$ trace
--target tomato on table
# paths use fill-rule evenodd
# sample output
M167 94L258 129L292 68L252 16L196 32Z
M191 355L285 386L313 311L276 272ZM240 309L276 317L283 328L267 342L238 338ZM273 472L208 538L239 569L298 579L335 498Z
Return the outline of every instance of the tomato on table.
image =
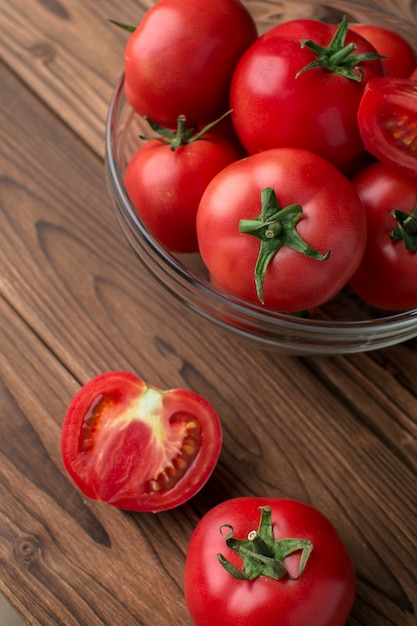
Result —
M364 258L358 270L350 281L351 288L366 302L382 309L397 311L413 309L417 308L417 179L411 178L380 162L376 162L362 171L353 179L353 183L363 201L367 216L368 230L368 241Z
M210 180L222 169L240 157L238 145L230 142L212 129L212 132L205 132L204 128L195 134L192 128L187 128L184 116L179 116L177 132L172 132L152 124L158 133L165 133L157 138L149 140L138 149L128 164L124 178L125 188L134 207L154 236L170 251L176 253L190 253L198 251L196 228L196 214L201 197Z
M366 222L362 202L350 181L332 165L317 155L307 151L293 148L279 148L261 152L231 164L214 177L204 193L197 212L197 235L201 256L209 272L211 282L226 292L242 299L277 311L293 313L319 306L334 296L343 288L360 264L366 246Z
M88 497L125 510L156 512L179 506L195 495L204 485L213 471L221 450L222 436L220 422L212 406L203 398L192 391L177 389L164 391L154 386L148 385L137 376L128 372L117 371L105 373L91 380L81 388L70 403L63 422L61 437L61 449L65 467L79 489Z
M294 147L306 149L318 154L340 169L345 168L363 152L363 143L358 129L357 110L365 86L370 78L383 75L384 71L381 60L373 46L358 34L349 29L345 18L339 27L314 20L293 20L278 25L263 35L245 51L234 70L230 93L230 107L233 111L232 118L237 134L245 149L251 154L264 150L279 147Z
M361 24L350 24L350 29L358 33L370 42L380 54L384 56L382 60L385 70L386 75L393 76L400 78L405 78L410 76L417 66L417 56L415 51L411 45L398 33L388 28L373 24Z
M184 588L186 604L196 626L228 626L235 623L241 626L270 626L275 623L290 626L345 626L355 598L355 573L351 557L334 527L324 515L313 507L299 501L283 498L240 497L223 502L212 509L200 520L191 537L186 558Z
M140 115L149 116L164 127L175 128L178 115L185 115L190 124L198 124L210 122L227 110L229 84L234 67L242 53L257 37L256 24L241 0L211 0L207 3L200 0L161 0L150 8L129 38L125 50L124 64L126 97L131 105Z
M413 177L417 177L417 80L391 77L383 77L370 80L366 87L358 109L358 120L360 132L367 151L386 164L398 169L403 173Z

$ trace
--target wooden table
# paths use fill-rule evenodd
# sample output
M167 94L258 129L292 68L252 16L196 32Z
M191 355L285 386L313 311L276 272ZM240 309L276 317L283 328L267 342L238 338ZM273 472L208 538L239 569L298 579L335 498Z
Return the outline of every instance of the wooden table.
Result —
M120 231L109 206L103 168L103 135L107 108L112 89L121 72L126 33L109 24L108 17L135 24L153 0L0 0L0 389L0 590L29 624L77 626L186 626L190 624L182 594L182 575L188 540L199 518L217 502L240 495L288 496L310 502L331 518L353 556L357 573L357 598L348 626L410 626L417 623L417 342L371 353L331 358L295 358L254 349L217 333L216 328L172 299L166 307L167 294L141 266ZM182 508L161 514L129 514L84 499L66 476L60 457L60 428L67 404L82 384L94 376L109 369L127 369L162 387L187 387L207 397L217 409L224 427L224 449L212 478L201 493ZM408 21L413 17L411 0L400 6ZM268 2L251 2L252 7L273 10ZM401 9L392 0L394 14Z

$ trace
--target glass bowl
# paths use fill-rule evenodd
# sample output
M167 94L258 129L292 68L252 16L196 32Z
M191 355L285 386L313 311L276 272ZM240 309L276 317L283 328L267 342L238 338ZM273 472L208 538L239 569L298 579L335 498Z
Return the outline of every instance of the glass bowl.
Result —
M137 213L127 195L123 182L125 168L130 158L140 145L139 135L149 132L148 124L131 109L125 98L122 75L116 86L110 103L106 127L105 148L106 176L111 203L121 228L142 263L165 288L186 307L214 323L218 330L224 329L248 341L253 346L272 349L283 353L297 356L346 354L368 351L397 344L417 336L417 310L394 314L373 309L354 296L348 288L308 318L274 312L229 295L210 284L206 270L198 255L175 255L166 250L150 232ZM412 17L405 14L402 19L371 4L335 0L330 3L308 0L281 2L249 0L245 3L256 20L260 34L281 20L306 17L338 24L344 14L353 22L375 23L395 30L411 43L417 40L417 27L412 22Z

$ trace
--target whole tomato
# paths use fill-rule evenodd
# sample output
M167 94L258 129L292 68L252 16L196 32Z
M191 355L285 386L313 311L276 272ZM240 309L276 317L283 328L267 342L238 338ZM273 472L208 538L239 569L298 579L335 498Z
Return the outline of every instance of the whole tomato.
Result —
M201 257L207 267L213 284L232 295L254 303L262 303L270 309L293 313L318 306L337 294L353 275L362 260L366 243L366 222L362 202L350 181L334 167L316 154L296 148L280 148L273 150L267 150L232 163L215 176L204 192L197 213L197 233Z
M355 598L355 572L349 553L330 521L315 508L299 501L288 499L252 497L240 497L223 502L212 509L202 518L192 534L187 553L184 582L185 599L190 614L196 626L269 626L277 624L288 626L345 626Z
M366 87L358 109L358 120L361 136L367 151L379 160L409 176L417 177L417 79L386 76L370 80Z
M238 62L233 75L230 93L230 107L233 111L232 118L238 137L247 151L252 154L267 149L279 147L295 147L307 149L320 155L340 169L347 167L363 150L363 143L358 129L357 110L365 85L371 77L380 76L385 72L374 47L362 37L347 28L347 21L343 20L339 27L314 20L293 20L274 27L249 47Z
M366 213L368 226L368 239L366 251L362 263L350 282L351 287L366 302L382 309L399 311L417 308L417 179L411 178L380 162L376 162L362 171L353 179L353 183L363 201Z
M197 493L207 481L215 467L221 450L222 436L220 423L216 412L204 398L190 391L178 389L164 391L154 386L148 385L133 373L116 371L105 373L91 380L75 395L66 412L61 433L61 449L65 468L79 489L88 497L125 510L156 512L166 510L181 505Z
M222 169L239 158L239 147L214 132L206 132L203 128L198 134L184 127L185 119L180 115L176 134L153 125L155 129L165 134L148 141L138 149L128 164L124 178L125 188L136 210L155 237L171 252L184 253L197 252L198 248L196 229L196 214L201 197L210 180Z
M384 66L386 75L395 76L398 78L407 78L414 71L417 65L417 58L416 53L412 46L398 33L388 28L373 24L352 24L350 28L368 40L383 57L382 61Z
M236 63L243 52L258 36L253 18L240 0L212 0L205 2L198 0L159 0L145 15L127 41L124 60L126 96L131 105L140 115L149 116L163 126L174 128L179 115L185 115L191 125L209 122L218 117L228 108L228 95L230 79Z

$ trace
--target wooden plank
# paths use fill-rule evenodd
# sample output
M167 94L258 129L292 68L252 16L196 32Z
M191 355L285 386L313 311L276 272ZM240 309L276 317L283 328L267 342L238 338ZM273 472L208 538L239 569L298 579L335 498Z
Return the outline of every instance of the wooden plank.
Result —
M115 15L115 6L110 0L97 2L80 0L64 0L59 3L49 0L34 4L32 0L21 0L14 2L3 0L0 4L0 56L29 87L100 155L104 155L104 126L112 90L123 69L123 51L128 34L109 23L110 17L128 23L137 23L150 3L143 0L139 3L128 0L123 3L123 10L120 15Z

